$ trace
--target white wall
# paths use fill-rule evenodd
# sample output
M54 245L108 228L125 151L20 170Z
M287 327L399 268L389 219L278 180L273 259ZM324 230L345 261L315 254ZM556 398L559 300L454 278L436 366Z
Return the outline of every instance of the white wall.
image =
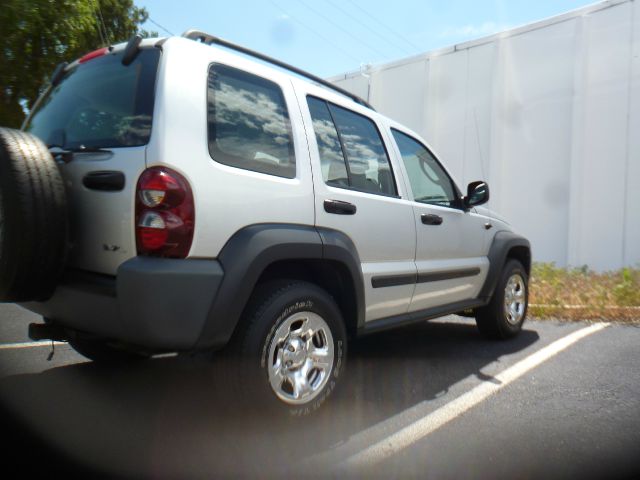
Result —
M603 2L557 17L472 42L371 69L366 77L356 72L330 79L369 100L376 109L410 127L426 138L463 187L472 180L487 179L493 195L489 206L509 219L516 229L531 239L535 260L605 270L640 264L640 4L640 0L617 0Z

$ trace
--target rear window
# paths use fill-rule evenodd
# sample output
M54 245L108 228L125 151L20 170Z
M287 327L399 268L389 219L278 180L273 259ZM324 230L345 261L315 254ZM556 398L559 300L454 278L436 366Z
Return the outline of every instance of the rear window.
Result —
M125 66L121 64L122 54L110 54L89 60L66 72L60 83L51 89L35 109L25 129L37 136L48 145L72 149L140 146L147 144L150 138L153 112L155 80L160 50L144 48L130 65Z
M234 167L287 178L295 178L296 170L291 125L283 93L280 87L274 82L238 69L218 64L210 66L208 82L208 139L210 156L216 161Z

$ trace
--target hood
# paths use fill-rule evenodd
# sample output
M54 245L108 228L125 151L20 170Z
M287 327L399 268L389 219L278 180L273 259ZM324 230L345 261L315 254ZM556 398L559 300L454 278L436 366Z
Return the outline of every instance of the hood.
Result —
M481 215L486 216L499 221L507 225L510 225L508 221L503 217L495 212L487 208L483 207L479 206L481 207L475 207L476 212Z

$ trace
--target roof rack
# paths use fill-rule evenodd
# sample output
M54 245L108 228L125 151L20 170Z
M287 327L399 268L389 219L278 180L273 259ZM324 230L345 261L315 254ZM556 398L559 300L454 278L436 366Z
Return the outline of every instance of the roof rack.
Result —
M201 42L207 45L216 44L245 54L259 59L298 74L344 95L352 99L356 102L368 108L374 110L372 106L360 97L338 86L308 72L266 55L217 37L198 30L188 30L182 34L182 37Z

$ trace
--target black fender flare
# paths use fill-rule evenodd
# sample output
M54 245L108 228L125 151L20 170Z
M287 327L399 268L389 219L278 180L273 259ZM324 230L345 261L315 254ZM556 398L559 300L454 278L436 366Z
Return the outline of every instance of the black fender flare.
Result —
M478 296L480 298L489 301L493 294L508 256L509 251L515 247L522 247L527 250L529 258L529 265L525 265L528 274L530 267L531 251L530 242L524 237L509 231L500 231L495 234L488 254L489 268L485 282Z
M270 264L284 260L332 260L343 264L348 270L353 280L358 312L358 324L364 323L364 285L359 257L355 246L349 237L342 232L312 226L270 223L251 225L243 228L232 235L220 252L218 259L224 271L224 277L210 308L200 337L195 346L196 350L223 346L229 341L260 276Z
M348 270L352 280L354 289L356 306L356 325L358 330L364 326L365 322L365 313L366 309L365 302L364 278L363 277L361 263L357 249L350 237L343 232L331 229L318 227L317 230L321 238L323 246L323 259L336 262L345 266Z

